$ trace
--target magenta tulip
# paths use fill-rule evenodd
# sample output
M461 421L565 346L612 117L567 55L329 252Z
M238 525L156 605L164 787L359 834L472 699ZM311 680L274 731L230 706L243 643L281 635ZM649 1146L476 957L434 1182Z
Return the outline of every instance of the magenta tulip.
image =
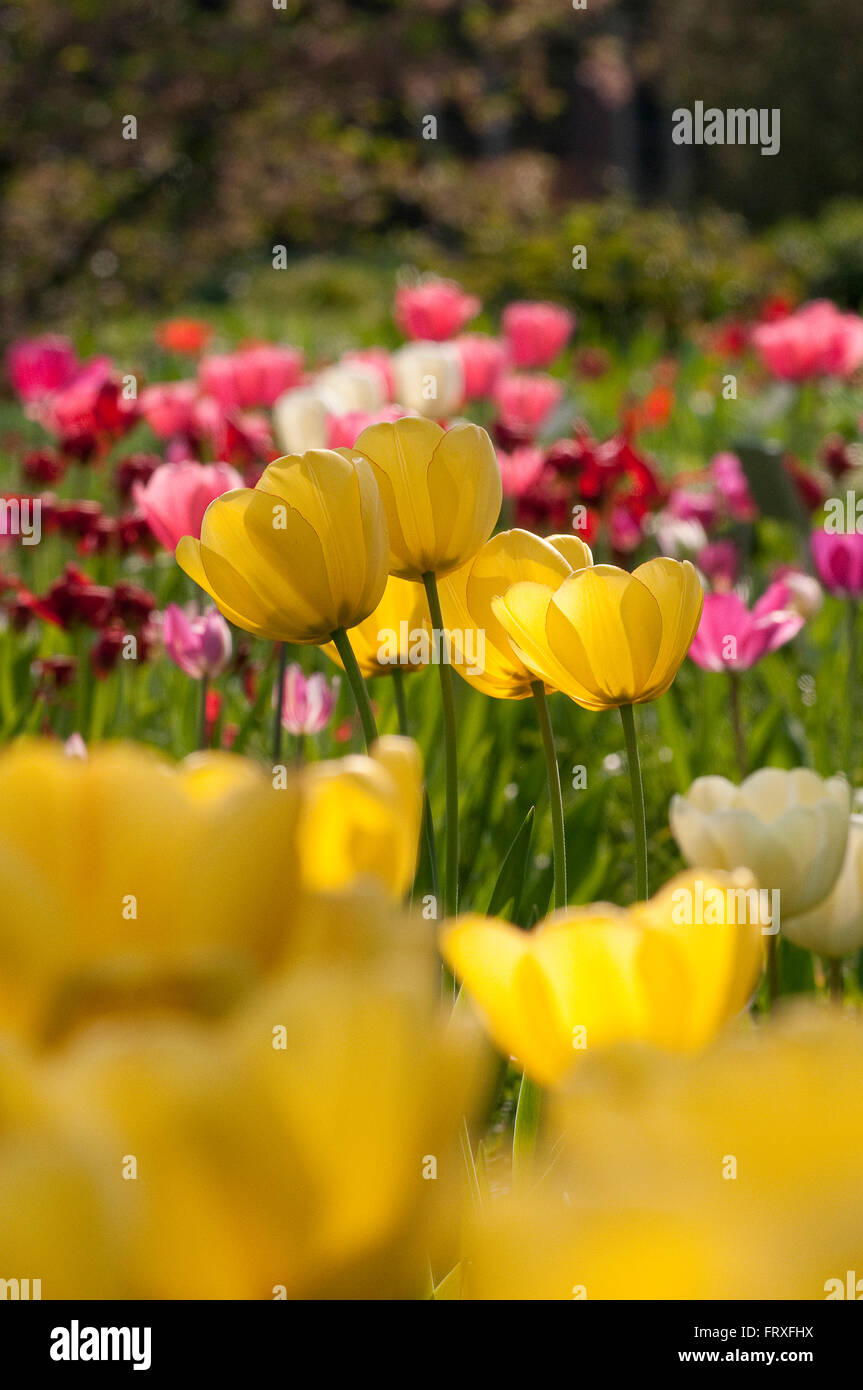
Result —
M7 353L7 372L18 399L27 404L39 400L70 385L80 371L81 366L72 343L65 337L53 333L20 340L12 343Z
M863 597L863 534L855 532L839 533L817 530L811 536L811 548L820 580L829 592L837 596L856 599Z
M771 584L750 611L736 592L706 594L700 624L689 650L689 655L698 666L705 670L738 672L748 670L764 656L787 643L799 632L805 621L803 614L794 606L794 595L786 583L778 581Z

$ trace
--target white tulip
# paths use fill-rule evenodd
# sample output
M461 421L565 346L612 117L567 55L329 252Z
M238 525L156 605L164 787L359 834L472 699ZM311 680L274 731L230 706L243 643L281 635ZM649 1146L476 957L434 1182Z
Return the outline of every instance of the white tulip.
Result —
M464 389L464 378L460 355L451 343L417 341L404 346L393 354L392 363L396 387L396 398L399 404L425 417L438 420L451 414L462 404Z
M303 453L307 450L326 447L328 418L333 411L333 402L324 397L314 386L293 388L278 398L273 407L273 421L277 441L286 454Z
M807 913L831 892L842 867L849 830L851 791L846 779L837 776L826 781L807 769L784 770L767 768L750 775L739 787L719 776L697 778L685 796L673 796L670 811L671 830L689 866L730 871L743 866L751 871L762 888L779 890L782 918Z
M809 912L783 921L782 929L789 939L799 945L827 956L838 958L855 953L863 944L863 816L852 816L844 862L837 881L831 893L819 904Z

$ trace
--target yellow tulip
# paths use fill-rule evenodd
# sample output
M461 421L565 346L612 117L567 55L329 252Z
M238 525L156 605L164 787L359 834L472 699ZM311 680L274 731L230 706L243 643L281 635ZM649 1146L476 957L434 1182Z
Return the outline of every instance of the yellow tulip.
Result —
M590 710L606 709L654 700L669 688L687 652L700 620L703 595L696 571L689 562L660 557L642 564L632 574L610 565L588 566L563 579L558 586L527 581L514 584L503 597L492 599L492 608L525 666L546 683Z
M465 1243L463 1296L473 1299L700 1299L821 1300L856 1296L847 1289L863 1276L859 1254L863 1244L863 1205L858 1197L863 1154L863 1023L812 1007L793 1010L778 1022L727 1036L701 1056L684 1061L629 1047L589 1059L573 1076L565 1095L552 1099L547 1129L556 1153L539 1152L543 1182L485 1204Z
M468 561L489 537L497 521L502 498L501 475L491 440L484 430L472 424L456 425L446 431L431 420L404 418L395 422L373 425L364 430L356 442L355 451L369 460L381 493L389 534L391 572L404 579L421 580L426 573L441 575L453 571Z
M177 767L149 749L123 744L92 747L87 760L68 758L58 743L35 741L12 745L0 757L0 1022L41 1033L62 1027L76 1007L167 992L207 1007L240 988L250 975L277 958L288 929L292 904L284 886L297 875L295 841L296 798L274 788L269 777L251 761L224 753L199 754Z
M422 811L422 767L418 748L412 740L398 736L384 736L373 745L370 756L355 755L337 761L309 764L301 774L298 849L302 883L309 892L335 892L369 877L383 886L395 899L403 896L412 884L416 868Z
M555 587L576 570L593 564L590 548L574 536L553 536L545 540L522 529L511 529L490 538L473 559L441 581L440 595L444 624L448 631L462 634L459 646L454 646L453 664L467 682L482 692L498 698L521 699L531 696L531 685L538 679L520 658L492 606L493 601L518 582L533 582ZM482 662L470 659L481 651Z
M373 611L384 593L387 571L388 540L381 498L369 464L350 451L320 449L282 458L269 465L254 489L237 489L214 500L205 512L200 539L182 537L175 555L182 569L210 595L228 621L261 637L297 643L324 643L336 630L357 625Z
M349 638L361 672L366 679L392 673L398 669L408 672L424 665L423 636L428 640L430 625L428 605L423 586L390 575L381 602L370 616L349 631ZM339 667L344 666L333 643L323 646L323 650Z
M42 1106L62 1145L35 1145L37 1119L17 1126L14 1138L0 1126L0 1176L16 1179L3 1190L19 1206L7 1244L8 1221L0 1222L0 1263L15 1254L15 1270L45 1270L52 1280L43 1297L79 1297L92 1290L105 1297L243 1299L423 1296L431 1256L445 1268L452 1262L462 1162L458 1149L458 1125L476 1106L481 1078L475 1035L450 1026L428 988L428 976L380 962L304 962L223 1023L104 1023L44 1059L38 1083ZM32 1264L44 1249L42 1209L55 1218L55 1251L47 1266ZM88 1268L80 1253L82 1213L88 1220ZM13 1079L0 1061L0 1098ZM123 1181L132 1160L137 1180Z
M746 873L732 876L704 876L700 893L692 876L680 875L647 903L624 910L602 903L579 909L562 909L529 934L498 920L469 915L443 927L441 942L443 957L477 1003L492 1039L504 1053L515 1056L531 1078L542 1084L558 1083L584 1052L624 1040L638 1040L676 1051L694 1050L709 1042L725 1021L743 1009L757 978L763 954L760 921L739 920L738 901L725 890L750 890L755 882ZM681 903L711 903L709 924L697 921L698 913L677 911ZM706 898L707 890L719 890L714 898Z

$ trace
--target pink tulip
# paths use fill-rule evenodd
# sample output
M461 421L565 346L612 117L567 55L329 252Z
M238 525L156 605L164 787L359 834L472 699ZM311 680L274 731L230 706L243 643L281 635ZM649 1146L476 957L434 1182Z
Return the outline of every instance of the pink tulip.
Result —
M192 428L194 416L194 407L198 397L198 386L194 380L155 384L145 388L141 393L139 404L141 414L153 433L160 439L169 439L174 435L188 434Z
M863 533L852 532L840 533L818 530L812 533L811 547L819 577L825 588L836 596L860 599L863 595Z
M199 365L199 381L202 393L215 398L225 412L263 407L270 408L283 393L298 384L301 378L303 361L301 352L297 349L263 344L240 349L236 352L205 357Z
M378 411L367 412L358 410L328 417L326 424L327 441L325 446L330 449L345 448L352 449L360 433L369 426L380 423L392 422L415 414L414 412L392 404Z
M339 685L338 676L329 683L324 675L318 673L305 677L299 665L292 662L285 671L282 713L282 724L286 731L294 735L313 735L322 731L331 717L336 701Z
M464 397L467 402L491 397L507 362L507 351L504 344L490 335L478 333L468 333L454 339L453 344L460 356L464 379Z
M503 496L521 498L538 479L543 470L544 455L541 449L528 445L512 450L509 454L498 450L498 458L502 479Z
M734 453L725 452L715 455L710 464L710 474L713 484L726 506L731 516L736 520L753 520L757 514L757 508L751 494L744 470L739 458Z
M152 532L166 549L173 552L182 536L189 535L199 538L204 514L210 503L225 492L242 486L242 479L235 469L224 463L204 465L188 461L163 464L155 470L146 484L135 483L132 490L134 501L143 513Z
M750 611L736 592L705 594L701 622L688 652L692 660L703 669L713 671L746 671L764 656L787 643L799 632L805 621L803 614L793 606L794 598L790 589L783 581L773 582Z
M508 430L518 434L534 435L548 418L559 403L563 394L563 388L560 382L549 376L541 374L508 374L499 381L494 394L501 422Z
M717 522L719 510L719 503L717 495L712 489L708 490L686 487L677 487L672 489L666 509L674 519L685 521L697 521L704 527L709 529Z
M163 644L167 655L184 673L196 680L204 678L213 679L222 674L231 659L232 649L231 631L224 617L214 608L199 615L192 605L188 611L175 604L168 604L163 615L161 627Z
M846 377L852 374L863 361L863 319L854 314L842 313L831 301L819 300L805 305L794 313L772 322L759 324L752 333L752 342L771 373L782 380L799 381L819 376L835 376Z
M511 358L515 365L522 368L545 367L554 361L569 340L576 326L576 320L572 314L558 305L543 302L517 301L507 306L502 316L502 327Z
M7 372L18 399L27 404L39 400L71 384L80 371L81 366L72 343L65 337L54 334L14 341L7 351Z
M402 286L397 289L395 297L395 317L397 325L405 337L412 340L443 341L452 337L480 312L481 302L477 297L466 293L456 282L440 279L431 279L415 286Z
M732 588L738 576L740 563L738 551L734 542L730 540L720 540L704 545L698 552L696 558L697 566L710 582L714 589L728 590Z

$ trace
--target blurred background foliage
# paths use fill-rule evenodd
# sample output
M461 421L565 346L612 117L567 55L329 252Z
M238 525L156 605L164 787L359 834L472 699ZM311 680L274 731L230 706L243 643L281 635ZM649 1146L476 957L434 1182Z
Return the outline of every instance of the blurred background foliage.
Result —
M260 273L272 290L272 246L284 244L291 262L316 255L315 292L323 306L339 297L345 258L363 256L463 275L491 302L514 294L570 300L625 332L631 317L654 312L672 328L692 318L732 312L765 293L826 294L856 306L863 295L863 179L856 55L863 32L863 10L847 0L772 0L768 9L742 1L589 0L582 11L561 0L109 0L0 0L0 89L5 116L0 136L0 288L3 334L60 322L102 326L115 315L166 310L195 301L220 307L247 296ZM771 159L744 147L681 148L671 144L671 111L699 99L719 106L780 107L782 152ZM588 246L588 268L573 275L571 247ZM124 116L137 119L137 139L123 139ZM437 121L437 139L422 138L428 116Z

